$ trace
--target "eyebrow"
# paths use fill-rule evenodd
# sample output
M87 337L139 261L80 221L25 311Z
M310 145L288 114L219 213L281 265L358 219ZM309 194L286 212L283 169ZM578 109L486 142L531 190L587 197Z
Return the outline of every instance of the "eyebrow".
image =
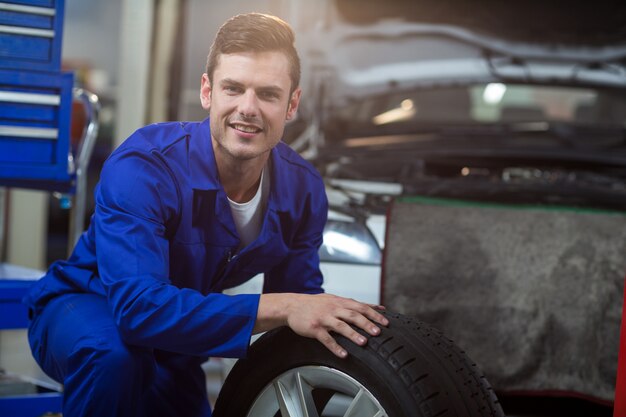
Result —
M243 84L239 82L229 78L224 78L226 79L221 80L219 84L222 86L227 85L229 85L237 87L243 87Z
M284 92L283 88L279 86L273 85L269 85L267 86L263 86L256 88L257 91L274 93L276 94L280 94ZM244 88L244 84L233 79L227 78L220 81L220 86L229 85L237 87Z

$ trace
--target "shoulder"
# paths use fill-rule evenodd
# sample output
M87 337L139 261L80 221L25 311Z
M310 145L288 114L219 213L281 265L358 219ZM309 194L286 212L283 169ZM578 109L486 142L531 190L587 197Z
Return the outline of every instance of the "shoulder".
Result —
M170 122L147 125L137 130L124 141L118 148L114 150L104 163L100 178L100 193L118 196L123 194L126 199L144 198L146 193L153 193L153 199L158 199L160 194L172 197L179 194L180 173L175 162L178 159L185 159L185 139L191 134L196 123Z
M301 156L287 145L281 142L275 147L276 153L275 161L277 162L275 172L277 178L273 178L273 184L277 186L280 190L279 197L282 208L297 208L321 213L325 217L327 209L327 201L324 182L322 177L312 164Z
M128 151L128 149L141 150L148 152L154 151L159 152L163 152L191 134L199 123L194 122L167 122L163 123L157 123L148 125L138 129L125 140L112 154Z
M277 155L281 162L281 166L284 170L288 170L291 173L300 177L305 177L314 182L323 182L321 175L310 162L306 160L290 147L281 141L276 147Z
M137 130L132 134L117 148L111 153L105 162L103 169L114 165L118 170L121 164L132 170L139 169L147 164L171 171L171 175L177 176L188 166L189 152L189 144L193 142L190 138L198 131L199 122L169 122L165 123L157 123L145 126Z

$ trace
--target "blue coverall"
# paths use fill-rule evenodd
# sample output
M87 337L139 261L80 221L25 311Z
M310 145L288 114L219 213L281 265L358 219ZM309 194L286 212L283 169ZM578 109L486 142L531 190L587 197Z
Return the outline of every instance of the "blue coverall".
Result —
M223 289L235 286L260 273L265 273L264 292L320 293L322 281L318 255L328 207L322 179L312 166L286 145L280 142L271 152L271 188L260 236L238 252L240 244L225 192L220 184L211 143L209 123L207 119L202 122L154 124L138 130L113 152L104 165L95 196L96 207L89 228L82 236L68 261L56 261L25 299L31 315L29 338L33 355L45 372L65 385L64 416L210 416L204 377L200 366L209 356L242 357L246 354L256 317L259 295L226 296L220 293Z

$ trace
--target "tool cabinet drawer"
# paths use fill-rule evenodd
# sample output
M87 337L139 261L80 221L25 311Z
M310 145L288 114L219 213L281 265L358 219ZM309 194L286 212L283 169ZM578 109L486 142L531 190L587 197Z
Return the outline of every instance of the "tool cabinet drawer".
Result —
M60 71L64 4L64 0L0 0L0 68L36 71Z
M73 73L41 73L0 70L0 184L15 185L15 181L23 181L22 186L28 187L28 181L46 181L62 183L69 183L73 173L68 156L70 152L70 121L72 101Z

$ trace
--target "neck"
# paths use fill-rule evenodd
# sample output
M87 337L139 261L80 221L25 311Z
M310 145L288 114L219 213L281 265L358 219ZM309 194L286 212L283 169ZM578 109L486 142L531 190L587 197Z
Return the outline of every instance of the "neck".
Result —
M263 158L255 158L251 160L235 160L231 158L218 158L216 154L216 160L220 181L228 197L233 201L239 203L243 203L251 200L255 195L259 185L262 171L266 164L269 153Z

